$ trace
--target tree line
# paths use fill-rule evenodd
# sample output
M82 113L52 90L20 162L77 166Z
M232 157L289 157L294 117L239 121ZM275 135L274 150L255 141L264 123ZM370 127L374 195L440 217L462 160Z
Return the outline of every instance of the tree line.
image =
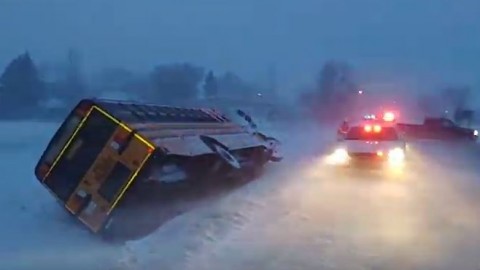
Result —
M300 104L315 118L319 118L323 121L331 120L336 121L349 113L356 101L356 97L358 93L358 84L354 75L354 71L350 64L344 61L334 60L328 60L323 66L315 78L314 84L300 95Z
M332 120L337 121L341 118L348 117L350 113L354 111L357 106L361 107L361 96L362 92L368 92L368 89L362 89L357 80L354 70L350 64L344 61L330 60L325 63L322 68L317 74L316 79L313 85L301 94L300 99L300 104L307 109L308 113L317 119L320 118L324 121ZM463 121L467 121L471 122L474 118L474 111L471 103L474 93L470 87L465 85L449 85L436 89L425 89L419 93L399 93L407 96L411 95L416 97L416 107L425 115L439 117L447 117L459 123Z
M148 74L138 74L122 67L104 68L89 78L85 74L80 53L73 49L69 49L63 62L54 68L37 65L28 52L19 55L8 64L0 77L0 118L29 118L37 116L54 116L63 117L68 110L82 98L89 97L111 97L117 93L121 99L131 99L166 104L176 104L191 100L203 99L228 98L257 101L259 93L274 96L271 90L249 82L232 72L217 74L212 70L190 63L172 63L156 65ZM315 118L334 119L348 114L357 102L359 87L354 70L350 64L344 61L328 60L313 79L313 85L299 94L298 106ZM418 99L418 105L427 114L438 114L447 108L457 114L467 108L467 102L472 96L471 88L464 86L450 86L442 90L423 94Z
M12 60L6 67L0 77L0 118L22 118L53 114L60 114L61 116L82 98L91 97L110 97L117 95L122 99L142 100L164 104L176 104L191 100L224 98L253 99L258 98L257 94L268 92L265 88L245 80L233 72L226 72L222 74L217 74L212 70L190 63L172 63L157 65L148 74L138 74L127 69L119 67L107 68L101 70L89 78L85 75L82 65L82 60L78 51L72 49L67 52L64 62L54 68L36 65L29 52L23 53Z

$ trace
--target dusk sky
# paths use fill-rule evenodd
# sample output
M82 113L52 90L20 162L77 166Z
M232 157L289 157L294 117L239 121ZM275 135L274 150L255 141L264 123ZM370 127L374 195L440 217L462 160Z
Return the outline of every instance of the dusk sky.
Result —
M37 62L57 62L63 59L69 47L77 48L83 55L85 66L89 74L104 67L121 66L139 71L148 71L156 64L169 62L186 61L212 68L217 71L232 70L249 79L265 81L268 65L275 65L278 71L279 82L286 86L308 83L326 60L334 58L349 61L364 80L415 81L421 85L429 85L443 83L467 83L480 89L480 1L476 0L244 0L129 0L104 1L98 0L0 0L0 69L4 68L11 59L28 49Z

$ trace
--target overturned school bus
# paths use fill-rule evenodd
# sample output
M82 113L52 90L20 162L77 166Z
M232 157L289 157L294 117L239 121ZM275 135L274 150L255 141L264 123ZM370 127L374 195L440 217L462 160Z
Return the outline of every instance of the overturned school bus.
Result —
M252 132L213 109L197 109L183 108L98 99L84 99L77 104L52 138L35 168L36 177L61 203L68 211L89 228L92 232L110 236L123 230L130 230L140 227L140 222L155 219L148 215L142 219L136 214L149 212L158 214L167 211L164 207L168 204L178 204L185 196L192 198L211 188L225 183L229 180L241 181L254 178L267 162L281 160L275 154L278 141L259 132Z

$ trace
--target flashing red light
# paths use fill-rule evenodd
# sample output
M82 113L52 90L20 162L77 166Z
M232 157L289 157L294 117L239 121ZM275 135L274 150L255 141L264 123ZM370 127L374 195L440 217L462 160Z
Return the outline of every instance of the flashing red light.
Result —
M88 101L82 101L78 106L76 109L76 114L82 117L85 117L88 113L90 110L92 106Z
M389 122L393 121L395 120L395 116L393 112L385 112L383 116L383 120Z
M119 144L123 144L124 143L128 140L130 133L125 130L121 130L116 133L113 139L113 141L114 141Z
M47 164L42 164L39 168L38 172L40 177L44 179L48 173L50 168L51 167Z
M382 128L380 125L373 125L375 126L369 125L365 125L364 127L364 131L367 132L372 132L372 131L376 133L377 133L381 132Z
M126 130L122 130L124 129L117 131L113 138L113 139L110 144L111 147L120 154L124 151L129 141L130 137L133 134Z

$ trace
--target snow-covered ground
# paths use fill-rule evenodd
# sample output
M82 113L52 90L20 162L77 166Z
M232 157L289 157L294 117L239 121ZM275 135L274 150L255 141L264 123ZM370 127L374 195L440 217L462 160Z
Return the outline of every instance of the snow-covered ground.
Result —
M0 143L0 167L3 177L0 201L4 207L0 213L0 269L126 269L130 270L151 269L276 269L480 269L480 183L477 178L480 150L456 147L446 150L434 145L413 146L413 160L417 164L400 179L383 179L374 176L338 177L324 167L319 157L328 143L329 134L308 125L272 130L285 144L284 151L287 157L284 162L269 167L265 176L225 196L204 203L195 210L174 218L148 237L119 246L105 244L84 230L67 215L33 176L33 166L57 125L44 123L0 123L1 132Z
M81 269L104 270L111 266L120 255L121 248L107 245L97 239L72 220L35 178L33 172L35 164L49 139L59 124L23 122L17 123L8 122L0 124L0 168L2 185L0 191L0 204L3 208L0 212L0 269L10 270L25 269Z

